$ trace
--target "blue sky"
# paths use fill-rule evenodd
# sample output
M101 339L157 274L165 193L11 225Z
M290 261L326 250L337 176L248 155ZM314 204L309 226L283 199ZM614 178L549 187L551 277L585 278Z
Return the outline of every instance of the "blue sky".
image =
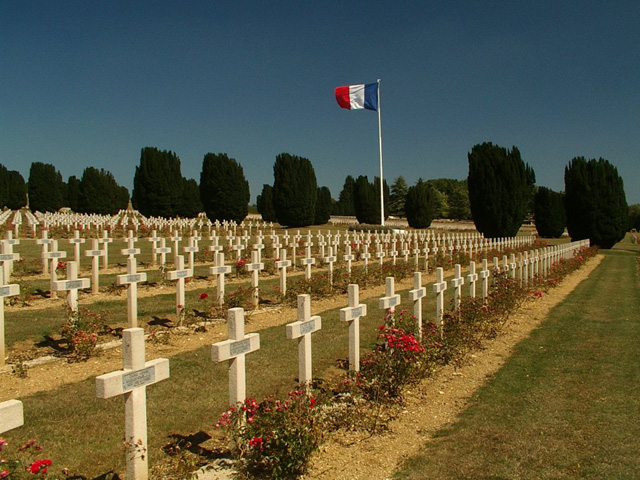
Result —
M0 163L27 176L33 161L54 164L65 180L91 166L111 171L119 183L130 189L142 147L151 146L174 151L181 158L183 175L198 180L206 152L224 152L239 161L251 186L252 202L264 183L272 183L274 158L283 151L311 159L319 184L328 186L336 199L347 175L378 175L378 128L376 112L340 110L333 96L335 86L380 81L385 178L390 182L401 174L411 185L419 178L466 178L468 167L467 154L475 144L489 141L505 147L517 146L524 160L534 168L538 184L562 191L564 168L573 157L606 158L616 166L625 183L628 203L640 203L640 1L351 1L347 2L263 1L4 1L0 5Z

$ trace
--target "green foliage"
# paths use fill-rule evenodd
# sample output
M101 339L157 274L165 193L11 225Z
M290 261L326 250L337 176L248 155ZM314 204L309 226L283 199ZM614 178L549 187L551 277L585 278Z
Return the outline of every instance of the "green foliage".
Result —
M435 208L435 191L429 184L424 182L420 179L417 184L409 188L406 197L405 208L407 221L410 227L415 228L428 228L433 221Z
M544 238L560 238L564 231L566 224L566 216L563 195L562 193L555 192L545 187L539 187L536 193L534 202L535 222L537 231L540 236Z
M139 212L146 216L155 216L172 217L177 215L182 199L182 178L180 160L177 155L170 151L161 151L154 147L144 147L141 152L140 164L136 167L133 181L132 204Z
M306 472L311 454L318 449L322 436L322 430L315 398L308 395L302 388L289 393L289 398L281 401L270 397L259 403L251 397L221 415L216 427L226 429L234 445L233 453L238 460L235 468L244 473L256 477L275 479L287 479L298 478Z
M616 167L603 158L587 160L583 157L575 157L565 169L565 202L568 232L573 240L590 239L592 245L597 245L603 248L610 248L624 237L628 226L628 211L623 182L617 171Z
M292 227L300 227L312 225L315 219L315 211L317 196L317 183L314 168L308 159L286 153L282 153L276 157L274 168L273 200L276 216L280 225Z
M469 166L468 183L470 207L473 219L477 229L488 238L505 237L512 237L516 235L527 214L533 194L533 189L535 182L535 175L532 169L522 161L519 150L515 147L510 150L487 142L474 146L468 156Z
M65 187L61 174L57 171L53 165L36 162L31 163L28 185L29 203L31 211L54 212L64 206Z
M396 178L391 186L389 202L389 214L394 216L403 217L405 216L405 201L409 189L405 179L401 176Z
M203 211L203 206L200 197L200 189L196 180L183 178L183 186L181 200L179 209L177 213L179 216L187 218L193 218Z
M264 183L261 194L257 196L257 208L262 217L265 222L277 222L277 220L273 203L273 186Z
M351 216L355 216L354 197L355 182L354 178L350 175L348 175L345 180L342 191L340 193L335 212L336 215Z
M79 193L77 211L83 213L91 213L109 215L115 214L121 209L126 208L128 201L128 195L122 199L122 192L120 187L111 173L102 169L99 170L93 167L87 167L84 171L81 179L79 183Z
M640 204L629 205L629 230L634 229L637 231L640 231Z
M19 172L7 170L3 165L0 165L0 208L5 206L10 209L15 210L19 209L25 206L27 202L27 187L23 178Z
M393 311L385 317L384 324L379 327L378 342L375 349L363 357L358 378L363 396L369 400L383 403L401 400L403 391L407 386L416 383L421 380L432 367L429 363L426 349L417 339L417 321L404 310L397 314Z
M232 220L239 223L247 216L250 197L249 185L244 175L243 168L235 159L231 158L225 153L216 154L208 153L204 157L200 181L200 197L206 214L212 221Z
M425 182L435 188L435 205L434 218L443 218L463 220L468 220L472 218L469 202L469 194L466 180L461 180L441 178L429 180Z
M380 182L378 177L374 177L374 184L369 183L367 176L360 176L355 180L354 191L354 204L356 219L361 223L376 225L381 223L380 204ZM388 186L385 180L384 184L385 196L385 218L388 218L388 200L390 195Z
M80 180L75 176L69 176L67 183L67 205L71 210L75 212L79 212L80 198L81 193L80 186Z
M316 203L314 225L322 225L326 224L329 220L331 215L332 205L332 200L331 193L328 187L324 186L317 189L317 199Z

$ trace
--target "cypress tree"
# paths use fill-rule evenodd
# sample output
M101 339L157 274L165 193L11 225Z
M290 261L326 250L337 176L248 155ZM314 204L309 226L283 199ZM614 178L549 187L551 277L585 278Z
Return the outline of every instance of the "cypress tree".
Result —
M0 165L0 209L4 206L10 209L15 210L22 208L26 205L27 195L27 187L23 177L19 172L14 170L10 171L5 168L4 166Z
M354 194L355 182L354 178L350 175L348 175L345 180L342 191L340 192L337 204L336 214L340 215L349 216L355 216L354 199Z
M380 216L379 201L373 184L369 183L367 176L360 176L355 180L354 187L354 207L356 217L359 223L376 225L380 223Z
M516 235L526 216L532 199L535 180L535 175L532 169L522 161L519 150L515 147L510 150L486 142L479 145L475 145L468 155L469 167L468 184L470 208L476 228L488 238L503 237L511 237Z
M328 187L324 186L317 189L317 199L316 203L314 225L322 225L326 224L329 220L331 216L332 204L332 199L330 191Z
M84 171L79 185L80 193L78 200L78 211L85 213L107 214L110 215L116 214L120 209L126 208L127 204L122 202L120 187L111 173L102 169L98 169L94 167L87 167ZM69 194L69 199L71 199L71 188L68 188Z
M538 234L544 238L560 238L564 231L566 224L566 216L563 195L545 187L539 187L535 196L534 207L535 223Z
M239 223L247 216L250 197L249 185L244 175L243 168L235 159L231 158L225 153L216 154L208 153L204 156L200 181L200 196L204 210L210 220L215 221L232 220Z
M435 209L435 191L433 187L425 182L420 178L415 186L409 187L406 195L405 208L406 217L410 227L415 228L428 228L433 221Z
M67 183L67 205L71 210L75 212L79 212L80 198L80 180L75 176L69 176Z
M177 155L170 151L161 151L154 147L146 147L141 150L140 164L136 167L133 181L132 204L139 212L146 216L172 217L177 215L181 203L182 189L182 178L180 160Z
M263 187L260 195L257 196L257 200L256 202L258 211L261 215L264 222L277 222L275 211L273 204L273 187L267 184L263 184Z
M603 158L587 160L583 157L575 157L565 169L565 203L568 233L573 240L590 239L592 245L597 245L602 248L610 248L624 237L628 226L628 208L622 179L619 175L615 166Z
M301 227L313 224L315 217L315 211L317 196L317 185L315 172L311 163L308 159L286 153L282 153L276 157L274 169L273 201L278 224L293 227Z
M186 218L192 218L197 217L198 214L203 211L203 207L200 196L200 190L198 182L194 179L187 179L183 177L182 181L183 185L180 206L178 210L178 216Z
M51 212L55 212L64 206L65 185L60 174L53 165L39 162L32 162L30 169L28 184L29 203L31 211Z

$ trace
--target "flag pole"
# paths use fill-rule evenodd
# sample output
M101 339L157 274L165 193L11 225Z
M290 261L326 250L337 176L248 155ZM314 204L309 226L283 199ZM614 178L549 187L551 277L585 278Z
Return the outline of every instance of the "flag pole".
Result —
M385 225L384 202L384 190L383 167L382 145L381 122L381 115L380 92L380 79L377 79L378 86L377 93L377 99L378 103L377 107L378 115L379 139L379 150L380 172L380 202L381 220L380 224L383 226Z

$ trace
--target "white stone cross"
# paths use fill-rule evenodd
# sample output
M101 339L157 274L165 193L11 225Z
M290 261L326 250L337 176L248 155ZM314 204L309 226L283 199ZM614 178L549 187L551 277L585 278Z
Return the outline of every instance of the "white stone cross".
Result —
M511 253L510 256L509 264L508 265L511 279L515 279L516 277L516 272L517 264L515 258L515 254Z
M461 267L459 263L454 266L454 276L451 281L451 284L454 289L454 310L459 310L461 302L462 292L462 288L461 288L464 283L464 278L461 274Z
M126 249L121 249L121 254L129 257L127 258L132 258L136 255L140 254L141 250L139 248L135 248L135 243L138 239L133 236L133 230L129 230L128 237L126 237L127 247Z
M137 327L137 283L143 282L147 280L147 274L143 272L141 273L137 273L137 266L135 257L129 257L127 260L127 274L116 276L116 285L128 285L127 294L128 327L133 328Z
M444 279L443 267L436 267L436 281L433 285L433 290L436 295L436 324L442 335L442 326L444 311L444 292L447 288L447 283Z
M349 284L348 289L348 307L340 308L340 320L348 322L349 340L349 370L356 372L360 370L360 340L359 319L367 314L367 305L359 302L359 286L356 284Z
M528 285L529 277L529 255L527 251L526 250L523 254L523 258L522 263L523 267L522 276L523 285L526 286Z
M379 299L379 308L387 310L387 313L389 313L395 309L395 307L401 303L401 298L399 294L395 294L395 281L394 277L386 277L385 284L385 296Z
M414 316L417 321L418 337L421 341L422 338L422 300L426 295L426 287L423 287L422 284L421 272L414 272L413 290L409 290L409 298L414 304Z
M488 267L488 263L487 259L483 259L482 264L482 269L479 275L482 282L482 295L483 301L486 301L488 294L488 280L490 276L491 272Z
M0 243L2 253L0 255L0 262L2 262L2 269L4 276L5 281L9 282L12 270L11 266L14 261L18 261L20 257L18 253L14 253L11 244L8 240L2 240Z
M191 236L189 239L189 245L183 248L183 252L188 255L188 268L194 270L194 259L195 255L199 250L197 243L196 237Z
M478 279L478 275L476 272L476 265L475 261L470 261L470 272L466 277L469 284L469 294L471 298L476 298L476 283Z
M168 239L173 242L174 246L173 248L174 256L174 263L177 262L177 258L179 255L179 244L182 239L177 230L174 230L173 234L174 235Z
M299 379L299 383L309 386L312 380L312 357L311 334L321 329L321 316L311 316L311 298L309 294L302 294L297 297L298 321L286 325L286 335L288 339L298 339Z
M58 263L60 258L66 258L66 251L58 251L58 241L53 239L51 250L42 254L45 259L49 260L50 264L50 286L51 298L55 298L54 291L54 284L57 279L57 275L56 271Z
M193 269L184 268L184 256L178 255L176 258L176 270L170 271L167 272L167 279L171 281L176 281L176 315L180 316L181 311L185 308L185 279L193 277Z
M0 403L0 434L19 427L24 424L24 420L23 405L21 401L15 400L8 400Z
M377 250L375 255L379 260L379 265L381 266L383 265L383 261L385 254L385 253L382 249L381 243L377 245Z
M103 269L107 269L108 267L108 244L112 242L113 242L113 238L108 237L108 232L107 230L103 230L103 236L99 239L99 243L103 244L103 248L104 254L102 257L103 262Z
M69 243L73 245L74 249L74 259L77 265L78 269L80 269L81 260L80 249L80 245L86 241L85 239L80 237L80 233L78 230L74 230L74 237L69 239Z
M258 309L259 299L259 272L264 269L264 263L259 262L259 252L254 249L251 253L252 261L245 266L247 270L251 272L251 277L252 297L254 309Z
M304 245L306 253L306 257L300 260L301 265L305 265L305 279L308 280L311 278L311 268L314 263L315 265L315 258L313 258L311 252L311 248L313 244L311 240L311 235L308 235L307 240Z
M350 275L351 271L351 266L352 262L355 258L351 251L351 245L347 245L345 248L345 253L343 257L343 258L347 263L347 271Z
M152 265L155 265L157 261L157 253L156 251L158 242L161 240L157 235L157 231L153 230L151 235L152 236L147 239L152 243Z
M18 244L21 242L17 239L13 239L13 233L11 230L7 230L6 235L6 239L2 241L2 253L7 254L13 254L13 246ZM5 277L8 281L13 270L13 264L14 260L18 260L19 258L12 257L3 263L3 267L5 271ZM19 213L19 211L16 212Z
M166 247L166 240L163 236L160 240L160 247L154 247L153 252L155 257L155 255L159 254L159 258L160 268L164 268L166 261L166 254L172 252L171 247Z
M78 268L76 262L72 261L68 261L66 266L67 274L67 280L56 280L53 284L53 291L67 291L67 305L72 312L76 312L78 309L78 289L85 289L90 287L90 280L87 278L78 278Z
M85 250L85 256L92 258L92 271L91 280L92 294L97 294L99 291L99 257L104 256L104 251L98 248L98 240L93 238L92 243L92 250Z
M328 249L328 256L323 258L323 261L328 264L328 274L329 284L332 285L333 283L333 264L336 262L337 258L333 253L333 247L329 246Z
M19 284L5 284L4 275L2 269L0 269L0 366L5 366L5 348L4 301L4 297L15 296L20 295L20 288Z
M286 295L287 285L287 268L291 266L292 264L291 260L287 260L287 252L286 248L279 250L280 260L275 260L275 265L280 271L279 275L280 279L280 295Z
M49 274L49 264L48 259L44 256L49 250L49 245L54 241L48 238L48 230L43 228L42 233L42 238L35 241L37 242L35 243L43 245L42 246L43 274Z
M126 479L144 480L148 478L147 416L146 399L146 386L150 385L169 378L169 359L161 358L145 362L145 349L144 328L131 328L123 330L122 348L123 352L123 370L108 373L96 377L96 397L104 399L124 394L125 406L125 441L129 447L126 454Z
M260 340L258 332L245 335L244 320L244 308L233 308L228 310L228 340L222 341L212 345L212 359L214 362L229 361L229 405L235 407L240 403L244 402L246 395L246 377L245 358L246 354L260 349Z
M209 268L209 273L213 275L217 275L217 302L220 306L224 304L225 286L225 275L231 273L231 266L225 265L225 257L224 253L218 251L216 254L216 266Z

